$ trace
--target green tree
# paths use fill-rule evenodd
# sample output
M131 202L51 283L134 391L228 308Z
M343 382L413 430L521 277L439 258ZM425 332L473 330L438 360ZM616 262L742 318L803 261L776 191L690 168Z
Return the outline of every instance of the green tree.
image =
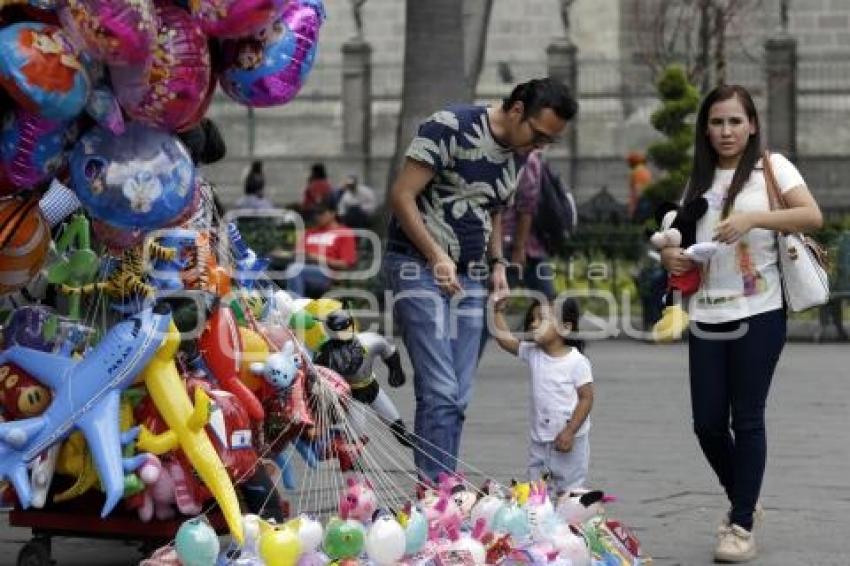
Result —
M691 147L694 137L693 125L688 121L688 117L696 112L699 104L699 93L695 86L689 82L685 69L679 65L670 65L662 73L656 85L663 105L651 115L651 122L654 128L665 135L667 139L652 144L648 149L648 156L658 169L664 171L664 175L645 189L644 194L655 203L678 200L690 175L691 167Z

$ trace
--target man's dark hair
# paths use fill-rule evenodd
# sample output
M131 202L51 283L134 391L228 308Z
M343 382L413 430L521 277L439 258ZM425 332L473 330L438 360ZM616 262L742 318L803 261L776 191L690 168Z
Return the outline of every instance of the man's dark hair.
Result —
M561 82L551 78L535 79L516 85L508 98L503 99L502 110L507 111L517 102L522 102L524 106L523 118L535 116L545 108L551 108L558 117L566 121L572 119L578 111L578 103L566 85Z

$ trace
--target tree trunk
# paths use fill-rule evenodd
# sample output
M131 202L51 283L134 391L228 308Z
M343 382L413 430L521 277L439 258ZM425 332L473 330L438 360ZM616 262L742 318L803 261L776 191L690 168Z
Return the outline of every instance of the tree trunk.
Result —
M406 0L405 44L401 108L397 131L395 155L390 165L387 188L391 187L403 155L419 123L433 113L451 103L470 102L473 98L473 89L465 73L463 2L455 0Z
M726 84L727 64L725 43L727 16L719 6L715 8L716 25L715 34L715 49L714 60L715 72L714 74L715 86L720 86Z
M464 28L465 74L474 95L483 66L485 58L487 38L491 13L492 13L493 0L463 0L464 10Z

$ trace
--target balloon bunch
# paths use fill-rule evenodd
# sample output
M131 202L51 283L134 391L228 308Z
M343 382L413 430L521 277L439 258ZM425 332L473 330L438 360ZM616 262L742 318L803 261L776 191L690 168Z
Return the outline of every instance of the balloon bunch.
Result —
M520 505L516 494L478 493L467 511L457 505L447 490L476 492L460 478L447 476L446 480L415 503L409 502L396 512L377 507L376 496L369 481L350 477L340 499L338 512L323 524L312 516L303 514L280 525L270 524L253 515L243 516L245 541L234 554L233 547L216 557L220 547L209 526L194 520L187 522L180 530L196 533L189 537L178 535L175 553L182 563L203 566L230 564L257 566L301 566L337 564L380 566L443 564L478 566L488 564L517 565L593 566L613 564L643 565L651 562L641 554L639 540L621 522L608 519L599 503L606 498L599 492L566 493L554 505L549 498L546 485L541 482L530 485L530 496Z
M136 150L140 144L156 147L155 137L192 129L204 118L220 78L225 93L244 106L278 106L293 99L308 77L318 46L318 33L325 16L322 0L65 0L60 2L11 0L0 4L0 196L44 188L57 174L64 177L69 153L102 160L90 170L78 170L75 180L87 186L124 155L106 150L113 141ZM143 168L134 166L135 171L123 171L121 179L102 181L132 194L121 205L134 211L156 207L154 194L176 206L194 187L184 178L160 185L153 178L131 178ZM161 225L173 211L168 209L158 219L146 218L131 226L109 224L110 228L150 229L150 223ZM97 210L115 202L114 195L98 200L100 208L89 199L83 205ZM127 120L138 125L123 139ZM94 120L104 131L86 134ZM168 195L176 188L182 194L175 200ZM142 125L162 130L156 133L138 128ZM180 159L172 149L166 159Z
M183 140L199 129L220 78L237 68L240 62L212 57L231 42L262 41L270 49L261 88L251 79L239 79L241 86L260 94L240 95L239 102L252 106L287 103L304 84L316 50L324 12L320 0L11 0L0 3L0 325L0 481L8 480L21 507L66 501L94 491L104 492L104 517L119 507L133 511L144 521L198 513L208 500L215 500L237 539L241 540L241 514L235 486L256 472L261 451L322 429L329 420L316 418L313 397L325 384L341 398L349 393L342 378L306 365L298 384L300 393L275 391L247 367L281 350L292 337L272 340L265 334L289 329L253 318L243 294L253 288L239 273L238 256L220 248L212 188L196 172L199 156ZM287 397L276 417L286 423L288 438L259 439L255 427L265 425L266 404ZM71 477L67 489L52 489L54 473ZM242 339L260 355L244 363ZM326 459L335 453L329 448L319 456Z

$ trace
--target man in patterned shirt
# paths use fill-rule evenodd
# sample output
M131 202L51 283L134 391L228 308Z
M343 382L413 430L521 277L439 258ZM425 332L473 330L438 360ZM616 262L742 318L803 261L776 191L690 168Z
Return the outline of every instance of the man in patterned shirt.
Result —
M465 411L470 399L481 333L488 278L495 299L509 292L501 246L501 210L511 201L522 165L529 152L555 142L577 110L577 103L562 83L546 78L519 84L499 106L456 105L438 112L421 124L407 151L405 161L389 195L391 214L383 272L393 294L392 307L414 369L416 464L422 479L435 481L439 473L455 471Z

